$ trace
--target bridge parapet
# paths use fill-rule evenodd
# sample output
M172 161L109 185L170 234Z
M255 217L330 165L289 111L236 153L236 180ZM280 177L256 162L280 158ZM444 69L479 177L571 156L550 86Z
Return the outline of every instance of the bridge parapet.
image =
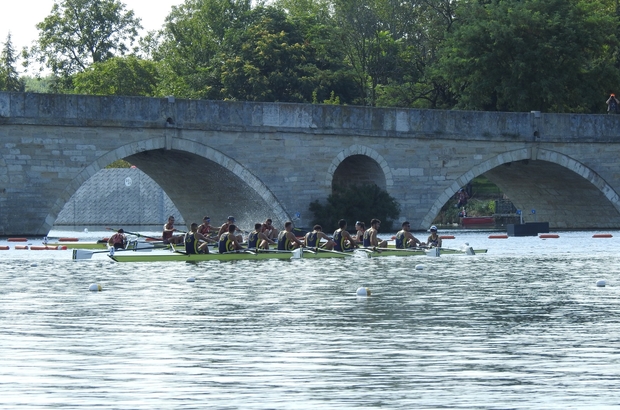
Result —
M620 116L604 115L517 113L381 108L306 104L238 102L178 99L173 97L159 98L46 94L0 92L0 124L24 124L74 126L166 128L191 130L261 132L289 132L328 135L378 136L400 138L416 138L434 140L456 139L535 142L546 141L566 142L585 139L602 142L620 140Z

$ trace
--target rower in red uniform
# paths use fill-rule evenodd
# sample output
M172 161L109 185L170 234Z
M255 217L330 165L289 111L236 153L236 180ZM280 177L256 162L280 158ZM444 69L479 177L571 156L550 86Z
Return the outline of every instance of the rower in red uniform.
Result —
M179 244L183 243L184 237L183 235L174 235L174 232L179 231L174 227L174 223L175 219L174 216L169 216L168 221L163 228L162 237L164 244Z

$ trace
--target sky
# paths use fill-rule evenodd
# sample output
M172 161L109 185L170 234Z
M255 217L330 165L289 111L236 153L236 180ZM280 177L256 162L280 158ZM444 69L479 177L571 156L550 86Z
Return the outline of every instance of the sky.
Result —
M2 12L0 14L0 42L3 46L10 30L13 48L19 52L25 46L30 46L38 37L38 31L35 26L50 14L54 0L0 0ZM142 35L147 31L159 29L163 26L165 18L170 12L172 6L182 4L185 0L121 0L125 5L127 10L133 10L136 17L140 18L145 31Z

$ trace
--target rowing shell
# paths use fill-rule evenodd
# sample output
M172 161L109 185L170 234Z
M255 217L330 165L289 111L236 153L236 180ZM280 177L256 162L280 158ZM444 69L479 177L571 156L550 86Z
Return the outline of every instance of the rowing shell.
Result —
M189 262L212 261L254 260L273 259L294 259L301 258L305 259L328 258L349 258L354 256L354 254L370 257L401 256L438 256L445 252L436 248L430 250L422 249L409 250L403 249L386 249L373 250L371 249L360 249L353 252L345 252L331 251L323 249L313 250L306 249L301 251L247 250L225 253L222 254L213 252L208 254L187 254L180 252L170 252L162 253L152 252L148 253L132 252L117 253L108 256L118 262L163 262L174 261ZM451 254L465 254L465 252L456 250L448 250L444 253ZM486 250L480 250L480 253L486 253Z

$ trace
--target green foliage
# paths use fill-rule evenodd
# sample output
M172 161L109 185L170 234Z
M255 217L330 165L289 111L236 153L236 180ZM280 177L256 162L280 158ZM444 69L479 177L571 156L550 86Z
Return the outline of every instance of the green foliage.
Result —
M106 169L115 168L130 168L132 165L128 162L122 159L115 161L105 167Z
M520 1L499 0L489 2L463 1L458 18L441 51L442 55L438 71L450 84L450 89L458 98L457 108L463 109L512 111L601 112L605 106L600 100L620 79L616 64L618 19L612 4L603 0L526 0Z
M134 56L126 57L114 57L103 62L95 63L86 70L73 76L73 82L76 93L98 95L150 96L154 96L158 81L156 63L146 60L139 59Z
M53 80L51 76L43 77L33 77L28 76L24 77L25 87L25 92L42 93L51 93L51 84Z
M15 66L17 58L12 42L10 33L9 33L0 54L0 91L17 92L24 92L24 83L20 78Z
M35 58L41 63L50 68L53 74L66 78L75 73L85 70L90 64L104 61L116 55L123 55L130 51L141 27L140 20L135 18L133 11L125 11L125 5L118 0L59 0L54 3L50 14L36 26L39 31L38 45L29 51L30 56Z
M326 232L337 229L339 219L346 219L350 230L353 229L355 221L364 221L369 227L370 219L376 218L382 221L382 229L387 232L392 231L393 221L399 217L400 207L397 201L385 191L374 185L367 185L344 187L336 187L334 193L328 196L327 201L323 206L318 200L311 202L309 209L314 215L313 224L321 224Z

